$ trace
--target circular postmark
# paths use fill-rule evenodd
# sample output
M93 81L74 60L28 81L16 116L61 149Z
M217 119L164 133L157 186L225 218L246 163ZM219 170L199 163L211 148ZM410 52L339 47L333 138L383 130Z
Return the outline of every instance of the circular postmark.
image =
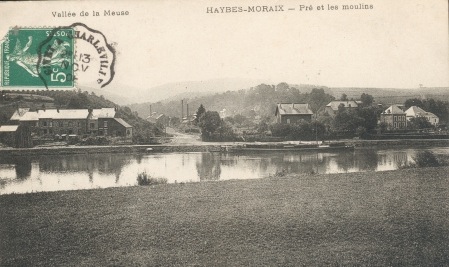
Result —
M75 23L65 27L60 27L52 29L45 40L39 45L38 52L39 57L37 69L41 69L39 76L47 89L52 82L60 81L73 80L78 85L87 85L91 87L103 88L113 81L115 73L114 67L115 63L115 49L108 43L104 34L97 30L91 28L82 23ZM72 61L66 60L64 64L57 64L61 54L58 49L67 46L67 42L64 38L71 40L74 46L73 52L69 51L66 54L70 56Z

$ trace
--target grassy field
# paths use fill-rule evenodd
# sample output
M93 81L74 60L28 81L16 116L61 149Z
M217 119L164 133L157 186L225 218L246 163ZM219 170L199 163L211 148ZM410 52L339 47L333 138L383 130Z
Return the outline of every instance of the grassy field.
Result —
M418 266L449 266L449 167L441 167L381 172L302 176L253 180L160 185L151 187L134 187L0 196L0 266L102 266L107 265L130 266Z

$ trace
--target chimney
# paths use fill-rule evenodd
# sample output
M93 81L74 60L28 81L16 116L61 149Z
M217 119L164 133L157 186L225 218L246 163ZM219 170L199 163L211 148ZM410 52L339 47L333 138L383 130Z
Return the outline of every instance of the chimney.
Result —
M57 113L59 113L59 107L55 108L57 109Z
M187 116L187 121L189 118L189 105L187 102L186 106Z
M185 101L181 100L181 122L183 120L184 114L184 109L183 108L184 102Z
M150 103L150 115L152 115L152 105Z

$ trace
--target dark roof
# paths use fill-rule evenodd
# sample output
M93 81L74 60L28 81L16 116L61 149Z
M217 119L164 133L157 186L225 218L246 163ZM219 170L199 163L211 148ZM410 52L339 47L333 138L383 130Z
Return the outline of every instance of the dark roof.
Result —
M405 114L405 112L396 105L393 105L391 106L382 113L383 114Z
M276 114L279 113L280 115L284 115L288 114L291 115L295 114L308 115L313 115L313 113L309 106L309 104L289 103L280 103L282 104L277 104Z
M330 107L333 110L337 111L339 106L342 104L343 104L345 108L349 108L349 107L353 108L357 108L358 106L357 102L352 100L348 100L350 101L331 101L328 105L327 103L326 107Z
M114 118L114 120L115 120L119 123L126 128L131 128L133 127L122 119L120 118Z

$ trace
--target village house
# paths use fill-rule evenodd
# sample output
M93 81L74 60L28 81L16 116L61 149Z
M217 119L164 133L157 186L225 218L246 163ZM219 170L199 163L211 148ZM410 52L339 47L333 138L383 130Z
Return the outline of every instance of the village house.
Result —
M340 106L344 108L345 109L357 109L359 105L356 101L350 100L346 101L332 101L328 104L327 104L325 108L325 112L329 114L330 116L334 117L336 114Z
M21 148L32 147L33 144L31 138L31 134L28 128L24 126L18 125L3 125L1 126L0 127L0 143L2 143L12 147Z
M411 118L423 117L427 119L433 126L437 126L439 123L439 117L434 114L430 112L428 112L419 107L415 106L411 106L410 108L405 111L406 115L407 121L410 121Z
M381 113L380 118L380 123L384 123L387 125L387 129L392 130L400 129L404 129L407 127L407 123L406 114L402 109L397 106L399 105L392 105L387 109L383 112Z
M170 118L164 114L155 112L152 112L152 114L146 118L146 120L152 123L156 124L160 124L165 126L169 126Z
M302 120L306 121L311 122L313 114L312 110L310 108L309 104L287 103L278 103L276 109L275 114L277 123L290 124L296 123Z
M17 137L18 127L20 126L16 125L2 125L4 126L0 126L0 143L6 144L10 146L15 146Z
M10 120L11 124L30 126L31 132L39 136L52 135L89 135L112 136L132 138L132 126L127 123L121 118L116 118L116 108L86 109L47 109L32 111L28 109L19 109L15 111Z

